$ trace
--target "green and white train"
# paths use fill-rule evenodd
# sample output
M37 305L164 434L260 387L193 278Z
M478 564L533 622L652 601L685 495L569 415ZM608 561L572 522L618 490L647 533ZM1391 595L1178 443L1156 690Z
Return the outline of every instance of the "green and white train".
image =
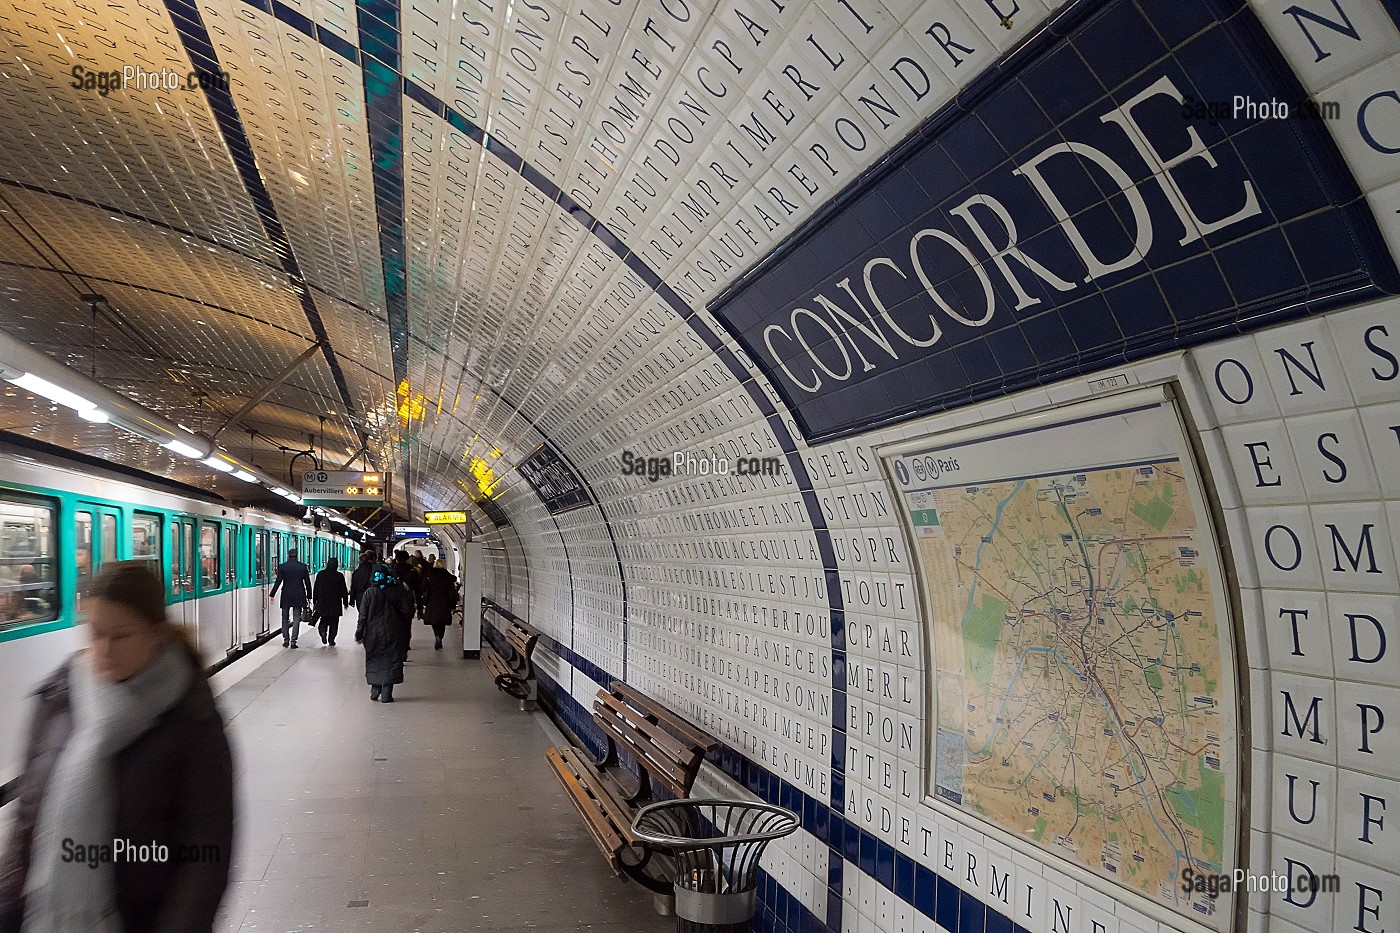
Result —
M206 664L213 666L256 644L280 626L280 611L267 600L278 564L293 547L316 573L334 555L346 571L354 568L361 545L337 533L317 529L281 515L231 507L215 499L45 453L0 443L0 684L9 703L20 706L32 688L81 643L83 585L104 563L120 560L146 560L164 581L170 618L186 627ZM17 716L0 717L0 780L6 778L8 759L17 752Z

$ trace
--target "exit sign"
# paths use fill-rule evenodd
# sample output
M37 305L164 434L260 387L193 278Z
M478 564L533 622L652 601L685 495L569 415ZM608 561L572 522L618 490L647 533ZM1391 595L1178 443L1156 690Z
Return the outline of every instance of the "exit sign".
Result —
M383 504L387 498L390 475L386 473L350 471L307 470L303 472L301 494L306 505L335 506L348 507Z

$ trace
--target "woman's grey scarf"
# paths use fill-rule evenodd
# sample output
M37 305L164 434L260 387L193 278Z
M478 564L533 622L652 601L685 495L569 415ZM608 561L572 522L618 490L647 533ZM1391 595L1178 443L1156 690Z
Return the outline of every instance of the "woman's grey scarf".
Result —
M110 684L95 677L89 651L78 653L69 666L70 713L73 719L73 730L54 767L37 822L25 895L26 905L23 933L121 933L122 925L116 907L114 864L109 860L93 865L72 859L65 861L65 839L69 846L112 846L116 828L115 757L144 733L185 695L195 675L194 664L179 643L170 643L143 670L125 681ZM151 840L132 840L139 845Z

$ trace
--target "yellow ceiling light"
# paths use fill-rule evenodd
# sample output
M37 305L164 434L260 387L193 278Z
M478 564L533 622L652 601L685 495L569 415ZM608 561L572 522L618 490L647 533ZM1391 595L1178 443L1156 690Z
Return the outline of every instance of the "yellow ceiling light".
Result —
M485 461L477 457L472 457L469 462L468 470L475 480L481 495L491 499L494 495L494 487L498 481L495 473Z
M405 427L415 420L422 420L426 411L426 401L423 395L412 391L406 378L399 385L397 391L397 413L400 423Z

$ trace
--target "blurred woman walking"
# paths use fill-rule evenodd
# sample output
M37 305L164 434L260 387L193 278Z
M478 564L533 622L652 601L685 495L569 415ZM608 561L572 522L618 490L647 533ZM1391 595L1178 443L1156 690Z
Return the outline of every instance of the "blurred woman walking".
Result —
M38 690L23 774L18 780L17 813L0 865L0 933L128 933L159 930L165 933L210 933L228 881L234 821L233 763L223 723L197 655L166 615L163 584L140 562L108 563L93 581L84 601L87 646L70 657ZM167 858L142 861L119 859L113 851L117 840L132 840L167 853Z

